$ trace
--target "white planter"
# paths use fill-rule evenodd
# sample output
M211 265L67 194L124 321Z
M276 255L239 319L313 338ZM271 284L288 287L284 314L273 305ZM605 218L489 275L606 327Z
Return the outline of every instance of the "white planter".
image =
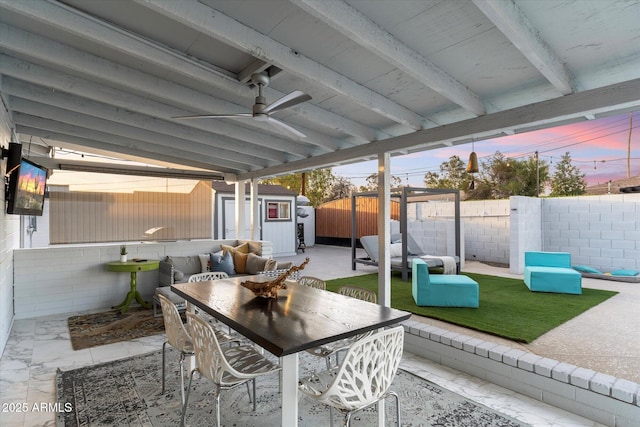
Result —
M120 262L127 262L127 256L126 254L124 255L120 255Z

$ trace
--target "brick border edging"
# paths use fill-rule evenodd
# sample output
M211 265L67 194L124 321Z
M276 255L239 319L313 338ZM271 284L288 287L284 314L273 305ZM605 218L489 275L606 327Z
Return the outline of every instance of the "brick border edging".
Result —
M640 384L537 355L521 350L460 334L413 320L409 320L403 323L405 330L405 350L430 360L477 377L532 398L611 427L636 426L640 416Z

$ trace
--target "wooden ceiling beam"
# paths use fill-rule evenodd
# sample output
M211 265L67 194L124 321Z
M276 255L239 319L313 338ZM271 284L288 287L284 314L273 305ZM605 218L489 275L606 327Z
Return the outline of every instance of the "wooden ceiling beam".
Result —
M138 4L208 35L266 62L272 63L285 70L302 78L311 80L347 98L361 106L415 130L428 127L428 119L369 89L292 49L266 36L228 16L203 4L195 2L169 2L153 0L133 0Z
M475 5L539 71L559 92L565 95L575 92L577 85L570 72L564 65L559 57L543 39L540 33L512 0L472 0Z
M480 97L450 75L399 40L350 5L341 0L289 0L304 10L341 33L359 45L372 52L411 76L415 79L466 110L477 116L487 113Z

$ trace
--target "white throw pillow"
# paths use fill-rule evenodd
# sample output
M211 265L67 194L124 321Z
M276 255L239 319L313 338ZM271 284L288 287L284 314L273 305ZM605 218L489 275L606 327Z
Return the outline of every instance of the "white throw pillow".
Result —
M390 244L390 257L401 257L402 255L402 243L394 243Z
M198 256L200 261L201 267L201 273L203 273L211 271L210 268L210 253L207 253L203 254L199 254ZM220 256L222 253L222 251L219 251Z

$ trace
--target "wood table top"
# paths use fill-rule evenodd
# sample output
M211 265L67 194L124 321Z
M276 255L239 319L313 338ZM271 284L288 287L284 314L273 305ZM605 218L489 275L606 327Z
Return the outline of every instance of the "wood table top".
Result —
M287 283L288 289L280 291L277 299L261 298L239 284L245 280L258 281L269 281L273 279L265 276L245 276L213 281L177 284L171 287L175 293L229 326L241 334L277 356L284 356L312 348L316 346L403 321L410 317L410 313L359 300L332 292L315 289L292 282Z

